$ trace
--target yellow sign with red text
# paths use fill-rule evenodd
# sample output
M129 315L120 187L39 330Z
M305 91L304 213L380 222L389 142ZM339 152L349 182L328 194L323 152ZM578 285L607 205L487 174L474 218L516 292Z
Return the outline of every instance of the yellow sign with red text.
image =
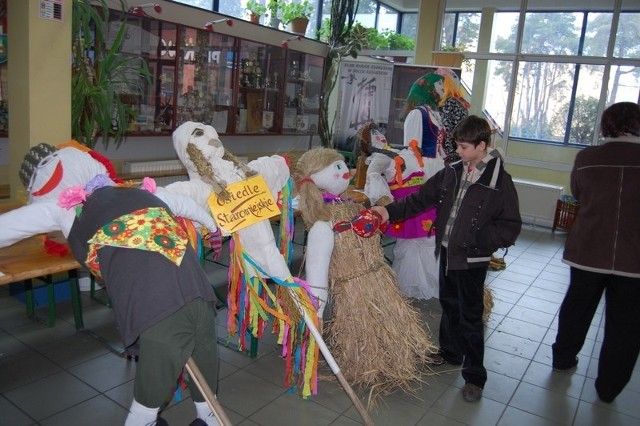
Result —
M251 225L270 218L279 214L280 210L263 177L259 175L228 185L226 189L229 197L221 197L213 191L208 200L208 204L219 227L230 233L238 231Z

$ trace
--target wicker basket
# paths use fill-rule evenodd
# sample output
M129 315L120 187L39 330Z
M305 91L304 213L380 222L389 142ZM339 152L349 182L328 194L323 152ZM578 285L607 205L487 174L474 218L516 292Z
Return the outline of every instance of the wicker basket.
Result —
M574 221L576 216L579 209L579 204L572 202L568 202L558 199L557 203L552 231L553 232L557 229L567 231L569 231Z

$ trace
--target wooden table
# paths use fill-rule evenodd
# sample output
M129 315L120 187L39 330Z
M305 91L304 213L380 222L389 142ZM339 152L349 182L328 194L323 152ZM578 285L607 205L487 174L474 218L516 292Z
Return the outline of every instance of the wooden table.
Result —
M46 254L44 244L45 235L42 234L23 240L5 248L0 248L0 286L24 280L28 316L34 316L35 311L32 288L32 280L38 278L44 280L48 284L49 298L49 325L53 326L55 322L54 288L51 279L51 275L56 273L67 272L69 277L73 309L76 329L84 328L77 279L77 269L81 266L70 252L63 256ZM66 241L60 232L49 233L49 238L55 241L66 245Z

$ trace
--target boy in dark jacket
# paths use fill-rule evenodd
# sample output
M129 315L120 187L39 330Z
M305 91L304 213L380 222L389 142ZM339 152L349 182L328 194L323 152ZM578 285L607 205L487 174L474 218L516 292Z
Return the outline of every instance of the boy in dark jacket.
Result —
M484 351L483 302L484 284L491 255L498 249L513 245L520 232L522 223L520 215L517 194L510 175L505 171L499 150L490 147L491 130L487 121L473 114L460 122L454 131L458 154L462 160L447 166L423 184L418 192L384 207L372 207L387 221L396 222L413 216L435 205L437 209L436 227L436 255L441 255L439 287L442 312L439 335L440 351L432 360L435 365L446 363L463 366L462 375L465 380L463 396L466 401L472 402L480 400L487 375L483 362Z

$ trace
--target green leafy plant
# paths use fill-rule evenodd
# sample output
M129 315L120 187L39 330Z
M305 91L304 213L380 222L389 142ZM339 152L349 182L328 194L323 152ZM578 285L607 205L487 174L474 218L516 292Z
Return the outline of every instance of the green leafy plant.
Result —
M277 0L270 0L267 5L267 9L269 13L272 18L279 18L281 6L283 4Z
M106 147L111 139L118 145L124 140L128 125L137 115L137 103L131 104L126 98L139 100L144 93L145 85L151 85L151 75L146 63L137 56L121 54L120 50L126 34L126 15L127 5L125 0L119 0L123 12L118 23L117 32L113 38L109 38L110 16L109 1L73 0L72 7L72 47L73 53L72 76L72 138L91 148L99 135ZM93 58L89 57L89 52L93 52Z
M366 32L367 36L366 48L373 50L411 50L415 49L415 40L409 37L390 30L385 30L381 32L374 28L364 27L361 24L357 23L353 27L361 27L361 30Z
M399 33L389 31L384 34L389 43L389 50L415 50L415 39Z
M282 3L281 5L282 17L282 21L285 25L289 23L293 20L299 18L309 19L313 13L314 9L308 0L304 0L300 2L296 2Z
M263 4L256 0L248 0L246 7L246 8L250 15L254 15L260 17L266 14L267 10L267 5Z

